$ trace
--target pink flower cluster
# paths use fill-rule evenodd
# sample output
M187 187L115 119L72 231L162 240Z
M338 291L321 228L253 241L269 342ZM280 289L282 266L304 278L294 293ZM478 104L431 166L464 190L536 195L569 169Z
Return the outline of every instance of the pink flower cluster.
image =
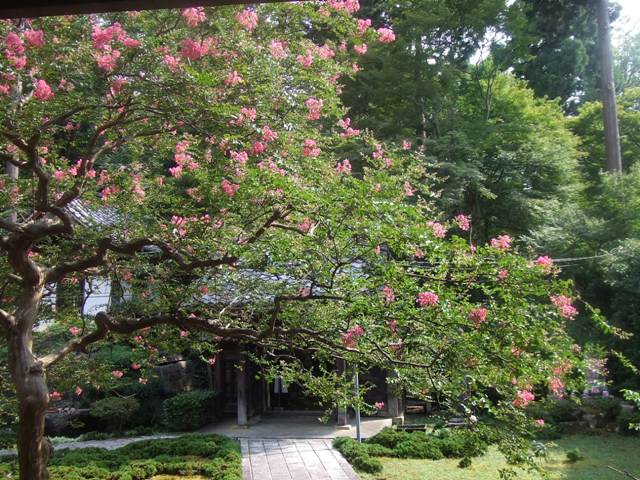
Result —
M360 135L360 129L355 129L351 127L351 118L346 118L338 121L338 125L345 131L341 133L341 137L348 138Z
M483 307L478 307L471 310L468 316L469 320L471 320L477 327L486 321L488 313L487 309Z
M249 32L251 32L257 27L258 23L258 16L256 12L252 10L247 8L237 13L235 17L237 21L241 24L243 28Z
M439 296L433 292L427 291L419 293L417 299L418 303L421 307L436 306L439 302Z
M312 66L313 62L313 57L312 53L310 49L307 49L305 55L297 55L296 59L297 63L301 65L304 68L309 68Z
M344 11L348 13L355 13L360 9L360 5L358 0L326 0L329 7L337 11Z
M38 48L44 46L44 32L41 30L34 30L30 29L23 32L23 34L28 44L34 47Z
M531 391L527 390L517 390L516 397L512 402L515 407L519 408L523 408L527 406L531 402L535 399L535 395Z
M511 248L512 238L508 235L501 235L496 238L491 239L490 244L493 247L505 251Z
M409 181L405 181L403 185L403 189L405 196L414 196L416 190L414 189Z
M357 55L362 55L366 54L368 48L366 43L364 43L360 45L354 45L354 50Z
M274 59L279 60L284 59L287 55L285 49L288 44L284 41L276 40L272 40L269 46L270 53Z
M262 127L262 140L267 143L274 141L278 138L278 134L274 131L267 125L266 125Z
M431 227L433 234L438 238L444 238L446 235L446 230L444 226L438 222L432 221L427 222L427 226Z
M228 74L224 81L225 85L231 86L235 85L239 83L243 83L244 81L243 79L238 72L234 70Z
M371 19L358 19L358 33L363 34L367 29L371 27L372 23Z
M286 171L282 168L270 158L269 159L258 163L257 165L259 169L270 171L277 174L282 175L286 175Z
M391 29L387 28L379 28L377 31L379 39L380 42L386 44L391 43L395 41L396 37L394 33Z
M24 54L26 49L22 39L14 32L9 32L5 38L5 56L11 65L12 65L17 69L25 68L27 59Z
M42 79L37 79L34 84L34 90L33 97L41 101L45 101L49 100L54 97L54 93L51 88L46 81Z
M462 231L469 231L471 226L470 221L470 217L467 215L462 214L458 214L454 219L458 226Z
M547 256L540 256L534 261L534 265L541 267L544 271L548 273L552 271L553 269L554 264L553 259Z
M383 402L377 402L372 406L377 410L383 410L385 407L385 403Z
M572 319L578 314L578 310L572 305L572 300L564 295L551 295L550 299L553 305L557 307L563 317L568 319Z
M385 303L388 305L394 301L395 299L395 294L393 288L392 288L388 286L384 286L383 289L383 294L385 299Z
M235 195L241 186L233 183L224 178L221 182L221 187L224 193L231 197Z
M306 157L314 158L319 156L321 153L321 149L317 147L316 141L312 139L305 139L303 146L303 155Z
M187 8L182 10L182 16L185 21L187 25L193 28L198 26L198 25L206 20L206 16L205 11L203 7L196 7L194 8Z
M306 118L309 120L316 120L320 119L321 112L323 105L323 100L310 97L305 102L306 108L307 106L308 113Z
M357 340L364 335L364 329L360 326L356 324L356 325L351 328L345 333L341 337L342 344L347 348L352 349L356 347Z
M338 162L336 166L336 172L346 175L350 175L352 171L352 167L350 162L348 159L344 159L342 162Z

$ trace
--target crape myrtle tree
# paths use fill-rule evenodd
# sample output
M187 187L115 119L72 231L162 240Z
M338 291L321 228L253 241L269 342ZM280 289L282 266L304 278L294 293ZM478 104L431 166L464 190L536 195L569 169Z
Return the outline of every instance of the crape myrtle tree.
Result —
M50 447L44 436L44 416L52 396L45 375L55 367L80 368L82 355L106 343L131 336L149 356L156 355L148 338L216 344L229 339L256 346L283 370L297 361L287 352L310 351L320 362L341 358L365 368L378 366L392 372L398 387L464 414L485 413L498 423L506 446L521 447L528 425L523 408L537 395L571 388L578 360L564 326L576 315L570 284L555 280L555 268L546 257L533 261L512 253L511 239L504 235L476 248L465 240L471 221L466 215L438 219L431 207L428 178L410 151L377 143L369 133L354 128L338 100L340 81L358 69L354 59L365 44L392 43L394 31L351 19L358 2L334 0L326 4L272 5L7 21L1 24L4 47L0 88L2 160L19 168L19 178L2 175L0 238L2 281L0 322L8 355L7 362L18 403L18 442L20 479L46 479ZM70 326L67 344L55 349L45 341L34 350L34 327L67 320L44 306L43 296L47 287L105 277L126 288L129 301ZM299 371L299 379L319 395L329 396L331 382L339 383L332 370ZM69 208L80 203L115 221L76 222Z

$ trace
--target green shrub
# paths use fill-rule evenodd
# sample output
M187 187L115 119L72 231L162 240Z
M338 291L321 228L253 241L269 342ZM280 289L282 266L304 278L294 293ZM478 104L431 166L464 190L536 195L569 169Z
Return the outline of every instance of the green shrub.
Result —
M0 432L0 449L13 449L16 445L17 437L15 432L6 431L8 432Z
M412 434L410 438L399 443L394 449L394 451L399 458L408 458L423 459L438 460L444 457L440 447L441 441L434 437L423 434L419 435Z
M621 402L620 400L614 397L602 397L589 400L584 402L583 409L586 413L590 413L602 416L607 421L613 421L618 417L622 409Z
M341 438L336 438L333 442L334 446L356 470L368 473L377 473L382 471L382 465L378 459L370 457L368 450L368 445L358 442L351 438L343 437Z
M556 440L562 438L562 433L560 428L556 425L544 423L546 425L536 428L535 438L539 440Z
M411 435L407 432L394 429L390 427L385 427L377 434L367 440L366 443L377 444L392 449L396 447L400 442L405 440Z
M138 410L140 406L139 402L135 398L129 397L109 397L95 402L91 406L90 413L93 417L98 418L106 427L109 431L122 431L125 425L131 420Z
M379 457L392 457L396 456L396 455L393 449L374 443L366 444L367 450L370 456Z
M191 431L199 428L210 422L214 417L214 401L217 395L215 392L203 390L197 390L189 392L181 393L164 401L162 405L163 411L163 422L169 430L176 431Z
M548 419L554 422L567 422L579 420L582 414L580 406L575 399L563 399L561 400L548 400L544 402L544 407L546 411L546 414L540 418Z
M446 430L440 436L440 448L444 456L450 458L475 457L483 455L487 452L488 445L484 438L483 432L471 430L465 430L460 429L451 431Z
M567 452L566 457L567 457L567 461L571 463L576 463L576 462L584 459L584 457L581 452L578 448L571 450Z
M471 467L472 463L472 462L471 458L467 457L464 457L459 461L458 466L460 468L467 468Z
M617 424L619 428L620 433L627 435L631 435L639 433L637 429L629 427L632 425L640 425L640 413L636 412L622 411L617 419Z

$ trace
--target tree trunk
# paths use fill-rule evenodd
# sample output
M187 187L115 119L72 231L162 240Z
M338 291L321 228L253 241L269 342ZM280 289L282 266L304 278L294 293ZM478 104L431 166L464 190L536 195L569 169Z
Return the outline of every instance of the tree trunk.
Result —
M616 99L610 31L608 0L598 0L598 27L601 91L603 106L603 118L605 133L605 139L607 159L607 167L609 172L622 172L622 165Z
M19 302L16 326L8 335L9 349L9 367L16 390L19 412L18 441L18 456L20 473L19 480L48 480L47 463L52 450L50 443L44 438L45 415L49 400L48 389L46 383L45 372L41 364L32 352L32 330L36 319L44 288L41 282L32 289L25 292Z

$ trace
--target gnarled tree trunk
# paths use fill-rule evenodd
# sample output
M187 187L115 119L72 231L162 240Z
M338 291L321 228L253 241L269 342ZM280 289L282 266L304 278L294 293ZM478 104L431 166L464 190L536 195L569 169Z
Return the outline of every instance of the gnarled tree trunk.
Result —
M16 318L16 326L8 332L9 354L9 368L15 385L19 408L18 447L18 455L20 471L20 480L48 480L47 463L52 450L49 441L44 437L45 415L49 400L44 368L32 352L32 331L37 315L44 288L43 281L23 293Z

